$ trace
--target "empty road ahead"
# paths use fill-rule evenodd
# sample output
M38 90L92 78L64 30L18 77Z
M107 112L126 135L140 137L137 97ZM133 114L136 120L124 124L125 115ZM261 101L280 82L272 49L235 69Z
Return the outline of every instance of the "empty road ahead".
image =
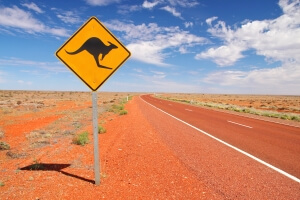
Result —
M149 95L145 95L140 97L148 103L193 126L245 152L295 177L299 180L300 176L300 128L296 127L279 124L226 113L193 106L155 98Z

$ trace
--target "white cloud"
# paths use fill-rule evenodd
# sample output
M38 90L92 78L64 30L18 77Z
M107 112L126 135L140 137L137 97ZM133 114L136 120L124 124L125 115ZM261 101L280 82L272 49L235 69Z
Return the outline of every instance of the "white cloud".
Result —
M241 52L246 49L241 45L236 45L233 43L226 46L221 46L217 48L211 48L206 51L196 55L195 58L198 59L213 59L215 63L219 65L220 66L228 66L232 65L238 60L244 57Z
M181 54L185 54L189 52L186 47L182 46L180 48L179 46L179 51Z
M193 22L184 22L184 24L186 28L193 27L194 23L193 25Z
M74 12L70 11L66 11L62 14L57 14L57 17L63 21L64 23L68 23L75 24L81 22L81 20L78 15L77 16Z
M207 31L214 36L224 41L223 46L211 48L204 52L202 52L196 55L196 59L210 59L221 66L226 66L233 65L238 60L244 57L241 52L250 49L254 49L257 55L262 55L269 61L279 61L283 63L290 62L297 62L300 66L300 7L299 0L282 0L278 2L284 13L279 17L273 20L251 21L247 21L238 28L233 29L222 21L218 21L216 25L212 26L212 22L217 19L217 17L213 17L206 20L207 24L211 27Z
M218 71L207 75L203 80L204 82L213 84L215 85L228 86L235 89L237 93L246 93L269 94L287 94L300 95L299 84L300 86L300 69L299 65L292 65L291 64L269 69L256 69L249 71L230 70L226 71Z
M164 63L165 56L162 52L163 48L157 45L150 41L140 41L142 42L132 43L128 45L127 46L130 51L131 51L132 55L132 59L134 59L143 62L160 66L168 66L168 64Z
M150 2L146 0L146 1L143 2L142 7L147 9L151 9L155 7L156 5L160 3L160 1L156 1Z
M117 3L121 2L119 1L121 0L86 0L86 3L93 6L106 6L110 4Z
M161 9L166 11L172 14L172 15L181 19L183 19L181 15L181 13L177 12L175 8L174 7L166 6L164 7L161 8Z
M27 8L32 10L36 12L42 14L40 13L44 13L45 12L34 3L32 1L31 3L27 3L21 4L22 6L27 7Z
M213 17L206 20L206 22L209 26L208 32L214 37L224 42L218 47L212 47L196 55L195 59L209 59L221 66L231 66L244 57L243 53L250 50L258 55L263 56L267 62L279 62L282 66L264 68L254 67L247 71L235 70L217 71L208 75L202 81L223 87L229 87L237 93L281 94L300 94L299 86L300 84L300 0L280 0L279 5L283 11L282 15L274 19L256 21L244 20L240 27L232 28L222 21L214 22L218 17Z
M217 19L219 18L215 16L207 19L206 18L206 23L210 26L213 24L211 23Z
M30 13L25 11L21 9L16 6L11 7L13 8L5 7L0 8L0 26L2 26L6 29L12 28L24 31L31 34L44 33L48 33L57 36L63 36L65 37L70 35L66 32L68 32L66 29L62 28L52 28L47 26L38 20L33 17Z
M168 64L164 62L167 56L166 51L178 48L181 53L186 53L188 48L206 43L208 43L206 39L189 33L189 32L181 30L177 27L160 27L154 23L136 25L123 23L119 21L112 21L109 23L107 23L107 27L112 30L124 32L126 33L124 37L129 43L127 46L132 54L131 58L143 62L160 66L168 66Z

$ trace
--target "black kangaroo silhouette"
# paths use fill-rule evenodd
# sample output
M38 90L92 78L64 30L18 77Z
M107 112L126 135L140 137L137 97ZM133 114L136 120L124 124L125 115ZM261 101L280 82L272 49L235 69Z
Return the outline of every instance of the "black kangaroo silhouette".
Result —
M69 52L66 50L65 50L68 54L73 55L77 54L85 50L89 52L94 58L99 68L111 69L113 69L102 65L100 65L99 60L100 53L102 56L101 60L103 60L106 55L113 49L119 48L117 46L108 41L108 43L111 45L107 46L98 38L96 37L91 37L77 50L73 52Z

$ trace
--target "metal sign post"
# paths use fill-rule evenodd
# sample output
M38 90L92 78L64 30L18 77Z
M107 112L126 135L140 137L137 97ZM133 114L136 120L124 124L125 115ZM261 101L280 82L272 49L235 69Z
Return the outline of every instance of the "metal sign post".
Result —
M81 26L56 52L56 56L60 60L73 72L92 90L93 118L94 153L94 162L95 184L100 185L100 163L99 158L98 135L97 97L97 93L95 92L130 56L132 54L126 48L96 17L91 17L88 21Z
M93 118L93 129L94 147L94 168L95 180L95 184L98 185L100 184L100 166L99 153L98 136L98 120L97 103L97 92L92 92L92 100Z

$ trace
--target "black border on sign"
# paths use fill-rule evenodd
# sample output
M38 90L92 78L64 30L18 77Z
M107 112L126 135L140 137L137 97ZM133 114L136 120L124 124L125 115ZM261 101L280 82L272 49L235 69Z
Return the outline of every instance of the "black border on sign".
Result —
M112 74L114 74L117 69L131 56L131 52L113 35L98 19L94 16L92 16L89 20L82 25L69 39L57 50L55 54L58 59L60 60L74 73L93 91L97 91L99 88L100 87L110 78ZM61 58L58 54L59 51L64 48L67 43L76 36L78 32L82 30L92 19L93 21L93 19L97 21L101 27L102 27L118 42L129 54L114 70L109 76L107 76L105 80L101 83L100 84L96 89L94 89L81 77Z

